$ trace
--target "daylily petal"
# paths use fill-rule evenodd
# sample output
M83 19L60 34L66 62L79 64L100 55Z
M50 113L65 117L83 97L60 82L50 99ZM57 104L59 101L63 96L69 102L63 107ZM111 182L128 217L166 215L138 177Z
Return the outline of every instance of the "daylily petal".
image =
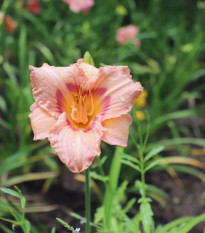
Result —
M31 113L29 116L31 121L31 125L34 133L34 140L39 140L47 138L49 133L50 128L53 127L53 126L57 120L58 119L56 119L48 114L48 112L47 112L41 108L35 103L30 107Z
M106 90L101 96L97 102L106 102L102 110L102 121L111 118L115 118L127 113L131 110L132 106L133 100L139 96L143 90L143 88L139 82L136 83L132 81L129 68L124 66L106 66L99 69L98 76L94 84L94 89L97 91L92 94L95 96L99 88Z
M42 67L38 68L30 66L31 72L30 76L33 89L33 95L38 105L49 112L52 116L57 117L62 113L59 109L61 109L60 103L58 100L58 95L62 95L65 99L69 100L70 92L70 86L72 86L72 89L77 90L85 78L83 70L78 68L79 64L73 64L68 67L55 67L44 64Z
M85 77L86 77L84 82L82 84L84 90L89 90L89 88L93 86L93 84L96 80L99 69L98 69L95 67L89 64L83 62L83 59L79 59L77 64L79 64L79 68L84 72Z
M80 66L81 70L82 68L87 78L88 77L90 79L94 79L98 72L98 69L95 67L86 63L80 63L79 68Z
M121 147L127 147L127 143L129 134L129 128L132 122L132 117L128 114L126 114L119 117L106 120L102 122L103 128L104 126L105 131L103 135L102 140L112 145L117 145Z
M78 173L88 168L91 164L96 155L97 156L100 155L100 145L101 139L103 132L103 128L100 119L96 118L91 127L87 131L73 129L68 120L65 113L62 113L58 120L54 126L50 131L48 138L51 144L51 146L57 154L63 163L65 163L68 168L73 172L77 172Z

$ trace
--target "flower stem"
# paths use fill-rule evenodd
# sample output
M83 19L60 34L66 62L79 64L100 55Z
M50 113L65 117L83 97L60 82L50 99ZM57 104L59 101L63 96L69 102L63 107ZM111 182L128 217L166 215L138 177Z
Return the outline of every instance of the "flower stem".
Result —
M86 226L85 233L90 233L90 212L91 208L90 197L90 180L89 167L85 172L85 210L86 222Z
M140 154L140 165L141 175L142 189L142 198L146 198L146 191L145 184L146 186L145 179L145 173L144 160L143 153L142 155L140 151L141 156Z

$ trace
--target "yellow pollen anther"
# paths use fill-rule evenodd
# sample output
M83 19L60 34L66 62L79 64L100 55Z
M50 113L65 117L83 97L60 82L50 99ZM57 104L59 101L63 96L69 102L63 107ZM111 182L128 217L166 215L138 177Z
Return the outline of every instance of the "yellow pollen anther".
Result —
M93 114L94 110L94 106L93 99L91 91L91 89L89 86L89 96L91 103L91 108L89 112L88 111L87 115L90 116Z
M86 124L88 121L88 116L90 116L93 114L94 110L92 93L91 92L91 88L89 88L89 100L86 93L83 97L83 91L82 86L80 86L78 94L72 92L73 98L73 103L71 107L71 113L70 115L73 120L77 123L80 124L78 123ZM87 102L89 105L89 112L87 112Z

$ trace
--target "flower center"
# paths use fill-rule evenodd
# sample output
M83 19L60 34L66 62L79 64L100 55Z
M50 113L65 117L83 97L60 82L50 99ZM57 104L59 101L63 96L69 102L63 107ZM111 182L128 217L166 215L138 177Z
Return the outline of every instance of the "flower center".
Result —
M93 97L92 96L91 89L89 86L89 95L85 94L83 95L82 85L81 87L80 85L79 92L77 93L72 92L73 100L71 107L71 112L70 117L71 115L72 120L79 124L82 123L82 124L86 124L88 121L88 117L92 115L94 111Z

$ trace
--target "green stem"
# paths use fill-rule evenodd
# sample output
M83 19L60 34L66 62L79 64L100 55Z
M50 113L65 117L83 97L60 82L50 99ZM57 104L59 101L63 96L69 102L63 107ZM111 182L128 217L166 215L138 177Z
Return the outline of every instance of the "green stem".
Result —
M145 184L146 186L145 179L145 164L144 155L145 147L146 147L150 132L150 118L148 113L146 111L147 123L147 128L145 136L144 143L141 135L140 146L139 148L138 148L140 160L141 179L142 185L142 198L146 198L146 191ZM140 122L137 122L138 124L138 130L139 128L141 134L142 130L141 132L141 127L139 123Z
M140 162L140 167L141 175L142 189L142 198L145 198L146 196L145 181L145 171L144 162L144 158L143 151L141 151L141 147L139 152Z
M112 215L114 198L116 194L116 191L118 183L120 173L121 165L121 156L120 156L123 152L124 149L119 147L116 147L116 149L112 162L111 169L110 167L109 179L108 183L106 185L106 190L104 202L104 223L107 229L110 230L111 226L111 219Z
M86 224L86 228L85 232L88 233L90 233L90 212L91 208L90 197L90 180L89 167L85 172L85 208Z

